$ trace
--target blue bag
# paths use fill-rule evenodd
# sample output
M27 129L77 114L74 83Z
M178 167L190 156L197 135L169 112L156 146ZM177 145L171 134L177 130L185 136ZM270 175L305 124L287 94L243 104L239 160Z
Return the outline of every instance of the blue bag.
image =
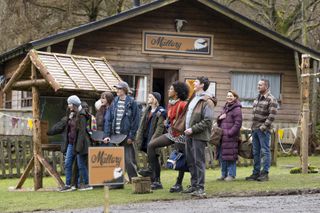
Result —
M189 172L188 166L186 160L186 158L184 154L176 150L175 150L170 154L169 158L166 163L166 168L175 170Z

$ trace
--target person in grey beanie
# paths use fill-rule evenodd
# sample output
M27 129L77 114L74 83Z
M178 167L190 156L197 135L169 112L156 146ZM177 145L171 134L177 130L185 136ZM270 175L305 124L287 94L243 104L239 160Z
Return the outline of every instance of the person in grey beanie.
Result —
M61 133L63 134L63 141L61 145L61 151L65 156L65 168L66 182L64 187L59 191L63 192L72 191L76 189L75 187L71 187L72 177L72 168L75 160L77 157L77 162L79 173L83 181L82 185L80 187L80 179L79 177L77 183L75 183L79 190L88 190L93 188L88 185L88 171L86 163L86 159L88 150L88 147L90 143L90 139L89 135L86 130L87 120L86 111L82 109L80 97L73 95L67 98L68 105L67 110L67 115L63 118L48 131L47 135L53 135Z

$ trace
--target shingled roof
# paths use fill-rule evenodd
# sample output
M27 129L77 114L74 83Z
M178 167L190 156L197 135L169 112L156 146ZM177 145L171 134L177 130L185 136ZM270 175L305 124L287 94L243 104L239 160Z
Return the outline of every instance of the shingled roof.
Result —
M38 82L42 82L46 81L47 86L51 87L56 92L63 91L91 93L92 92L115 91L114 85L116 85L121 79L105 58L99 58L64 54L43 52L34 50L30 50L25 59L23 60L18 68L5 87L4 90L8 90L10 86L17 87L17 86L24 87L22 82L30 80L30 68L29 64L32 63L37 69L41 75Z

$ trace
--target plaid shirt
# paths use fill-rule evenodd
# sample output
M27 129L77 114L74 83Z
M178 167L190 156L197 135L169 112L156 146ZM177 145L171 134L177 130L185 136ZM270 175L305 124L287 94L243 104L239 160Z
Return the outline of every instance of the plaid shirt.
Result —
M261 129L262 131L269 130L272 128L272 122L274 121L277 110L278 104L276 98L272 96L270 92L268 92L264 95L258 95L253 104L253 118L252 129Z

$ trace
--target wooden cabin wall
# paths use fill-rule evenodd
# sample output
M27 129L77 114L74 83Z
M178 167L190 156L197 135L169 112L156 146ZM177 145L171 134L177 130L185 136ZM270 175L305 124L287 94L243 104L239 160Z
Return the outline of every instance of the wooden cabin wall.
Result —
M198 3L192 3L185 1L181 1L176 3L145 14L135 18L77 37L74 44L72 54L92 56L105 57L119 74L143 74L148 76L149 90L151 89L152 77L152 67L168 69L172 68L180 70L179 77L181 81L182 79L204 75L208 76L210 80L217 82L217 91L218 105L215 110L217 114L221 109L225 102L225 97L228 90L231 89L231 71L257 72L268 73L282 73L282 95L281 106L277 118L277 122L294 123L298 121L300 103L298 86L294 62L293 51L253 31L242 26L238 23L232 21ZM149 54L142 54L142 31L175 32L175 24L174 20L178 18L187 20L188 22L183 28L182 33L211 34L214 36L213 43L213 57L180 56L176 56ZM56 45L52 45L52 51L65 53L66 49L66 41ZM244 118L250 121L252 109L250 108L243 109Z
M18 56L6 62L4 66L4 72L5 76L7 79L11 78L11 77L16 70L19 66L19 65L23 60L25 58L26 54L23 55L19 56Z

